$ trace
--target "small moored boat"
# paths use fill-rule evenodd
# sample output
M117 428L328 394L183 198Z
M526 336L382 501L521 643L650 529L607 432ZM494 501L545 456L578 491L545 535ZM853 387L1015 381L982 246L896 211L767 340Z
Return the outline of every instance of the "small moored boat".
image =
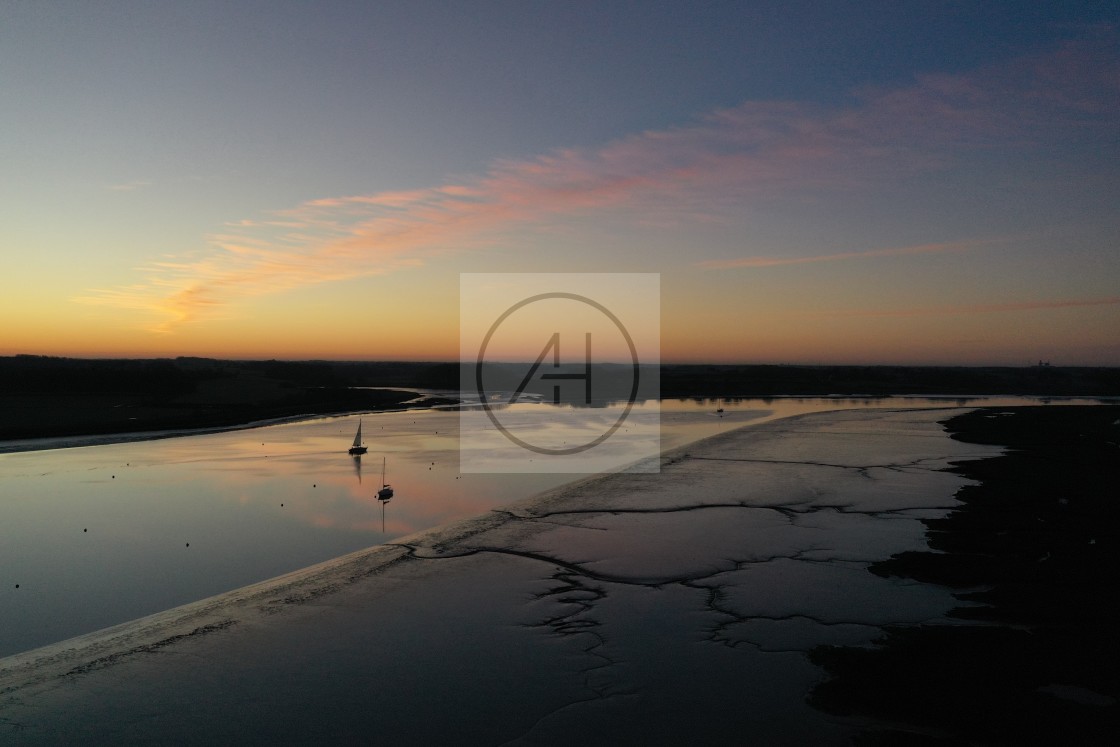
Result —
M387 501L394 496L393 488L385 481L386 460L383 456L382 483L382 488L378 490L377 496L380 501Z

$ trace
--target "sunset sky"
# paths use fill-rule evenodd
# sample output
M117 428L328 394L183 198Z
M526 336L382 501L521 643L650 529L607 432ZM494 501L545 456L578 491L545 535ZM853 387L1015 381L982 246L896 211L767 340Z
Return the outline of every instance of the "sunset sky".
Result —
M459 357L459 273L625 272L661 274L661 354L664 361L856 363L1120 365L1120 4L1099 2L547 2L0 2L0 354L450 360Z

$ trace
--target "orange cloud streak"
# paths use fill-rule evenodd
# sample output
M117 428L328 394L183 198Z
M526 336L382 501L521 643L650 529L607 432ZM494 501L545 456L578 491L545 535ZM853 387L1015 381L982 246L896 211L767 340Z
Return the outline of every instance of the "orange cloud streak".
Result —
M631 135L596 149L563 149L529 160L497 162L483 175L431 188L312 200L263 220L238 220L226 233L208 237L210 247L202 258L159 262L140 269L145 282L90 292L75 301L147 312L158 320L147 328L168 333L181 323L214 318L241 299L337 280L388 273L422 263L427 256L477 246L502 228L615 207L634 211L637 220L710 220L713 212L740 207L747 198L808 186L838 188L863 180L940 168L971 148L1032 148L1048 138L1065 137L1070 129L1112 137L1117 107L1113 83L1119 68L1107 40L1068 45L1048 57L1022 60L965 76L927 76L908 88L860 92L857 104L832 110L793 102L752 102L709 114L686 126ZM762 257L710 262L705 267L754 267L964 250L979 242L956 242L791 259Z

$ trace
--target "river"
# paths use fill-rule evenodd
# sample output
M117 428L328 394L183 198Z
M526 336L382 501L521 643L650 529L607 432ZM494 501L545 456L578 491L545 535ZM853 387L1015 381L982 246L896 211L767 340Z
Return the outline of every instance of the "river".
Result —
M0 656L9 655L136 618L256 582L437 525L478 514L579 478L580 474L484 474L459 472L459 413L453 410L419 410L321 418L211 434L0 454ZM855 407L945 407L1039 403L1037 398L789 398L724 400L722 415L711 400L665 401L638 406L659 411L661 449L673 448L726 430L797 414ZM360 416L369 450L359 461L346 454ZM383 458L396 495L386 504L377 500ZM1091 405L1093 400L1060 400Z

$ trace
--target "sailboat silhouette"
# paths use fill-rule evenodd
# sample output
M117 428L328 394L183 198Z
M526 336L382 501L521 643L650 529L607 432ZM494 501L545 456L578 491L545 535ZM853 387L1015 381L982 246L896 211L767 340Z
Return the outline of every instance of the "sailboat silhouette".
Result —
M348 453L354 455L358 455L366 453L367 449L361 442L362 440L362 424L360 419L356 434L355 435L352 446L349 448Z

